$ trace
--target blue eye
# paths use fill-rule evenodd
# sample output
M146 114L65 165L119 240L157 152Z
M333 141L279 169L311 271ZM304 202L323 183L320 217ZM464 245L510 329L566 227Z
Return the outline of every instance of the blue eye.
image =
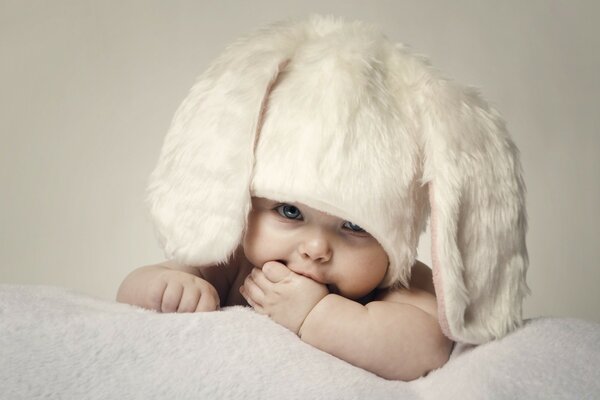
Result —
M299 209L296 207L292 205L286 204L281 204L283 205L279 205L276 209L279 214L283 217L289 219L293 219L300 220L302 219L302 215Z
M350 222L351 221L346 221L345 223L344 221L343 227L357 233L366 233L366 231L364 229L357 225Z

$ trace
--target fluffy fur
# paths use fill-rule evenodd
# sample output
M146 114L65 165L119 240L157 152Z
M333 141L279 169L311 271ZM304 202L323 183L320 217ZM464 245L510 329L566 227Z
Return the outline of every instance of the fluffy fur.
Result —
M149 185L148 202L167 256L186 264L200 265L227 261L241 242L252 195L283 201L298 201L358 224L372 234L385 249L391 262L382 286L408 285L419 239L431 210L433 268L441 325L448 336L461 342L480 343L503 336L522 323L521 303L528 290L524 280L527 268L525 194L517 151L500 117L475 91L443 78L423 57L413 55L404 45L393 43L371 25L329 17L314 16L305 21L290 21L269 26L233 43L200 78L176 114Z

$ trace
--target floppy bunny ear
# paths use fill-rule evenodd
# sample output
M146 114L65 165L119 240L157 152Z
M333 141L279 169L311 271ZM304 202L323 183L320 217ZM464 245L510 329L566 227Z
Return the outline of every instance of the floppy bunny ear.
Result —
M522 323L522 299L529 291L525 281L528 259L525 241L526 230L525 191L517 149L506 131L504 122L495 110L491 109L475 91L443 79L433 78L427 82L423 103L422 127L425 153L424 181L428 182L431 212L432 257L434 282L438 298L438 313L442 327L447 336L458 341L478 344L503 336Z
M251 202L249 187L253 168L255 139L269 92L294 47L293 26L281 28L280 34L265 29L232 44L200 78L177 111L164 143L158 163L150 178L147 193L147 203L167 259L173 258L186 265L203 265L207 263L224 262L230 257L240 243Z

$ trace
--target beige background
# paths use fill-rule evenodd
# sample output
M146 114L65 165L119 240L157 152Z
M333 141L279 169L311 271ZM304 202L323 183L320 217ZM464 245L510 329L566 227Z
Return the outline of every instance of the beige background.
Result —
M162 259L142 203L145 180L151 170L174 111L197 76L229 41L273 20L319 12L358 18L382 25L387 35L430 56L434 64L456 79L478 87L503 114L521 152L528 192L530 270L529 281L533 294L524 304L527 317L543 315L572 316L600 321L600 228L598 208L600 201L600 107L600 30L596 20L600 12L600 3L595 1L341 1L313 0L291 1L10 1L0 0L0 283L38 283L64 286L109 299L113 298L120 281L131 268ZM421 245L421 258L429 263L428 238Z

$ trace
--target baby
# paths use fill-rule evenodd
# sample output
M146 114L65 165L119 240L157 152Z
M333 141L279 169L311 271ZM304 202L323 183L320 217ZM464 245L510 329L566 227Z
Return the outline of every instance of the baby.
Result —
M376 240L359 226L298 203L290 204L254 197L242 245L228 264L185 268L172 262L138 268L125 279L118 292L117 300L163 312L186 312L213 311L225 306L248 305L299 335L302 340L337 357L389 379L411 380L443 365L449 357L452 342L444 336L437 321L436 302L429 268L418 262L414 265L410 289L377 289L387 272L388 262L387 254Z
M454 341L479 344L503 336L521 324L521 302L528 289L525 283L526 266L524 188L517 151L498 114L473 91L443 78L421 57L411 54L404 46L390 42L371 25L315 15L306 21L277 23L232 43L201 77L175 115L148 188L148 204L168 261L135 270L122 282L117 300L164 312L212 311L228 305L248 305L297 334L303 341L386 379L413 380L446 363ZM416 259L417 244L431 213L433 273Z

